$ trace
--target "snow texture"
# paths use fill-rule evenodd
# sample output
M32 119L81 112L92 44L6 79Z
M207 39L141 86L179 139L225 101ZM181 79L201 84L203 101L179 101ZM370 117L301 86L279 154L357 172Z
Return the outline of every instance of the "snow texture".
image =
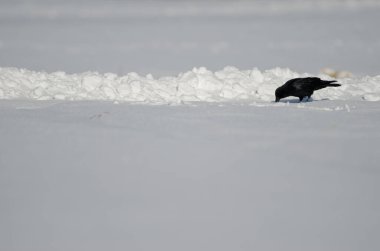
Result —
M271 101L276 88L292 78L309 76L305 74L299 74L288 69L282 69L278 68L265 71L261 71L257 69L242 71L234 67L229 66L220 71L212 72L204 68L195 68L191 71L180 74L176 77L163 77L156 79L150 74L144 77L134 73L130 73L124 76L118 76L112 73L102 74L94 72L88 72L80 74L65 74L64 72L46 73L13 68L0 68L0 98L5 99L68 100L100 100L130 102L142 102L150 104L165 104L191 102L197 101L208 102L241 101L245 100L254 101ZM329 88L316 92L314 97L318 99L327 99L342 100L361 99L371 101L380 101L380 76L368 77L338 79L342 86L338 88ZM328 77L322 75L321 78L328 79Z

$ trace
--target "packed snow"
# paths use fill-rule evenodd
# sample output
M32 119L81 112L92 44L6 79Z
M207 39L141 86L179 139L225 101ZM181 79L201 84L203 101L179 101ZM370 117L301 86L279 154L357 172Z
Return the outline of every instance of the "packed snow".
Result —
M64 72L46 73L13 68L0 68L0 98L7 99L64 100L95 100L141 102L152 104L167 104L199 101L208 102L239 101L245 100L252 101L272 101L275 89L291 78L308 76L308 74L299 74L288 69L276 69L261 71L257 69L242 71L234 67L225 67L222 71L212 72L204 68L195 68L191 71L182 73L175 77L163 77L156 79L150 74L146 76L140 76L136 73L131 73L120 77L113 73L102 74L91 72L79 74L65 74ZM330 88L317 92L314 97L318 99L347 100L357 100L380 101L380 76L372 77L338 79L342 86L338 88ZM321 78L329 78L322 75Z

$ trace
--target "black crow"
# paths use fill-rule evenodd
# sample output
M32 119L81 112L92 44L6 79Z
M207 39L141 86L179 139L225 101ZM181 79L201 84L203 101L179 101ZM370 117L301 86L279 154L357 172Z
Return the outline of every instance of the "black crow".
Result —
M332 84L337 81L335 80L330 81L326 80L322 80L316 77L309 77L305 78L298 78L292 79L288 81L283 85L276 89L275 94L276 98L275 102L279 102L280 99L290 96L294 96L299 98L301 103L304 97L310 98L314 91L317 90L322 89L326 87L335 87L342 86L339 84Z

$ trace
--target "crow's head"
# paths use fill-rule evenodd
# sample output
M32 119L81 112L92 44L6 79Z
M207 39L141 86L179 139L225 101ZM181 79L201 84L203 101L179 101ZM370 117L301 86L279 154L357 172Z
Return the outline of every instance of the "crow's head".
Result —
M276 89L275 94L275 102L279 102L280 100L281 99L285 97L285 95L284 95L281 87L280 87Z

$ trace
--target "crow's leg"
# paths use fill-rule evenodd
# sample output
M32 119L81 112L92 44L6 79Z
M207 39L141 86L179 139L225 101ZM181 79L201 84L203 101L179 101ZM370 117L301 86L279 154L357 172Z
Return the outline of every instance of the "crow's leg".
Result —
M302 101L304 97L300 96L299 98L299 102L303 102Z

